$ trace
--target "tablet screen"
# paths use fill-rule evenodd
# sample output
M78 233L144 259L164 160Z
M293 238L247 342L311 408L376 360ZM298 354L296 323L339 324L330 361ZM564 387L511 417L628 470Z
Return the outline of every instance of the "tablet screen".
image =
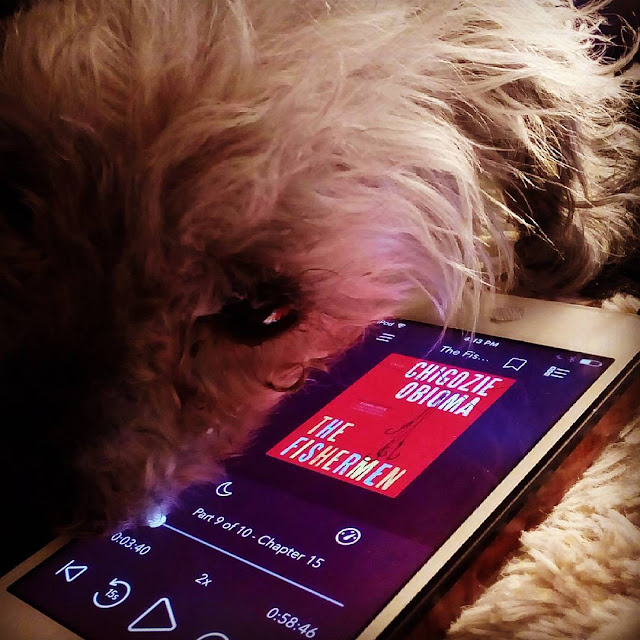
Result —
M158 514L151 526L116 532L101 539L71 542L10 587L9 591L88 640L120 640L139 633L144 637L235 640L313 638L331 640L354 639L588 387L607 369L613 359L478 334L470 334L407 321L383 321L326 373L316 375L303 390L285 399L242 457L232 460L216 483L190 488L168 514Z

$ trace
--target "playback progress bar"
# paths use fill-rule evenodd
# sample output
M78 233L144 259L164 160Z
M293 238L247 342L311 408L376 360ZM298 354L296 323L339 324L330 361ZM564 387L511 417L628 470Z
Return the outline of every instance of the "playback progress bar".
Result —
M222 548L208 542L170 525L165 522L162 526L163 527L221 553L271 576L309 593L317 597L340 607L344 607L344 603L339 601L279 574L239 556Z

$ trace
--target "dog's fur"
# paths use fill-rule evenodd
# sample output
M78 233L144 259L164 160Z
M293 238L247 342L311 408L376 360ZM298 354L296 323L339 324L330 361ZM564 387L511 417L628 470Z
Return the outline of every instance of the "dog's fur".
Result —
M241 451L251 433L287 389L298 387L308 372L351 344L372 321L396 312L416 290L428 296L445 321L460 305L476 305L481 289L520 285L557 294L579 290L626 251L632 232L633 177L637 177L638 136L625 119L631 85L622 71L630 57L608 62L596 8L575 9L568 0L362 0L195 0L42 0L5 22L0 67L0 340L6 440L20 436L28 455L5 448L9 471L41 492L44 477L52 510L67 523L93 531L136 520L154 504L170 501L188 484L212 477L219 460Z

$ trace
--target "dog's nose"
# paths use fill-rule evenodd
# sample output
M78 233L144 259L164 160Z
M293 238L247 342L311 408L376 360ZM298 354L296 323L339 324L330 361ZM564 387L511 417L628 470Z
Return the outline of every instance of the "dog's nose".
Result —
M265 383L267 387L275 391L286 393L291 393L300 389L306 382L308 375L307 369L302 363L300 365L284 372L279 375L275 375Z

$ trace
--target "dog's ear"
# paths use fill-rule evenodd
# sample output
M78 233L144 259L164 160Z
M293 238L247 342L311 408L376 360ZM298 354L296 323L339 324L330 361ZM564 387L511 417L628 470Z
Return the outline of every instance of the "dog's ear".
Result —
M4 241L10 233L26 239L32 238L34 218L30 203L29 186L35 177L34 163L37 156L29 136L25 135L16 121L11 98L3 90L0 95L0 232ZM10 33L10 18L20 11L27 10L34 0L5 0L0 5L0 50L4 47L7 34Z
M8 18L13 15L20 10L27 7L32 4L32 0L4 0L0 5L0 20Z
M34 314L35 305L44 290L50 290L52 283L45 284L42 277L46 264L46 248L42 246L42 225L47 221L41 216L46 200L46 180L34 139L18 118L14 118L7 108L7 101L0 106L0 358L9 350L18 348L23 336L27 336L29 320Z
M7 241L7 235L14 235L18 238L27 241L33 239L34 229L34 221L33 200L38 196L32 191L37 181L33 165L37 156L29 138L10 128L8 124L0 121L0 223L2 227L3 243Z

